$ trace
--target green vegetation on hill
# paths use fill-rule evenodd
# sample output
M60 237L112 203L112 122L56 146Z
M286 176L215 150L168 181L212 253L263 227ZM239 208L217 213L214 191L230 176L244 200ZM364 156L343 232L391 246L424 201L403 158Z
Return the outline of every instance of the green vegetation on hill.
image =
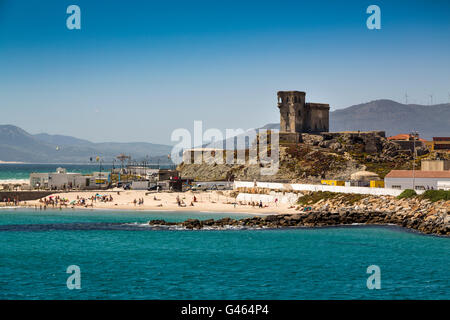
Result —
M300 144L291 144L285 149L286 151L287 158L282 159L282 167L288 171L293 172L302 177L306 177L310 176L317 177L324 177L327 175L344 170L347 166L347 160L341 155L328 152L315 150L308 145Z
M432 201L430 202L435 202L441 200L450 200L450 191L440 190L428 190L423 193L423 194L419 196L422 199L426 199Z
M414 190L410 189L406 189L396 198L401 199L407 199L417 196L417 194Z
M367 195L361 194L345 194L326 191L319 191L317 192L313 192L304 195L298 198L297 203L300 205L310 205L318 202L321 200L326 200L333 199L341 201L346 204L351 205L367 197Z
M435 202L441 200L450 200L450 191L438 190L428 190L423 193L424 194L418 195L414 190L410 189L406 189L396 198L401 199L407 199L417 197L420 199L426 199L432 202Z

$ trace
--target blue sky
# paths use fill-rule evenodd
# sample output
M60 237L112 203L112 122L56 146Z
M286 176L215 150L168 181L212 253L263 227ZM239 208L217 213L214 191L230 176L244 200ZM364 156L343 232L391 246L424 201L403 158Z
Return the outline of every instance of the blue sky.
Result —
M44 132L71 135L95 141L140 141L170 143L170 133L177 128L192 129L194 120L203 120L205 128L252 128L279 120L275 94L279 90L306 90L308 101L329 103L332 110L377 99L386 98L402 102L407 91L410 103L428 104L432 93L435 104L449 102L450 83L450 1L442 1L186 1L70 1L0 0L0 124L15 124L32 133ZM66 7L76 3L81 9L81 30L67 30L66 25ZM381 9L381 30L368 30L366 26L366 7L376 3Z

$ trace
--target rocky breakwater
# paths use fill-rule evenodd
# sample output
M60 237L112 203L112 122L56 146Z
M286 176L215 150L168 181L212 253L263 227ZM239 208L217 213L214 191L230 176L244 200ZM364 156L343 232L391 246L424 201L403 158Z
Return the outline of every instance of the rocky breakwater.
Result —
M308 207L313 212L319 212L321 217L329 215L331 216L338 215L344 220L343 224L350 223L379 224L393 224L410 229L414 229L423 233L430 234L445 235L450 236L450 201L440 201L434 202L418 197L400 199L391 196L349 195L339 195L329 199L322 199Z
M171 227L175 226L179 228L192 230L205 229L230 229L311 227L318 227L359 224L376 225L395 225L429 234L450 236L450 218L448 214L450 206L450 201L443 201L432 203L426 200L412 199L399 200L392 197L374 197L368 196L352 206L347 206L336 199L318 202L306 211L290 214L282 214L263 216L258 216L240 219L225 218L217 220L211 219L207 220L189 219L183 222L175 223L162 220L153 220L148 223L152 226L162 226Z

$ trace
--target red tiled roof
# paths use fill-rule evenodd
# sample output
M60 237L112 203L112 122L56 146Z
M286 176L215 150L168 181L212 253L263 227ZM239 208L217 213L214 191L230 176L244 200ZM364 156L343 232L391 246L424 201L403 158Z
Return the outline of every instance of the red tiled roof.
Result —
M413 141L413 137L409 134L400 134L386 138L389 140L400 140L409 141L409 140ZM418 141L426 142L426 140L419 138L415 140Z
M433 137L433 141L450 141L450 137Z
M389 140L408 140L410 139L410 135L408 134L400 134L386 138Z
M414 176L415 174L415 178L449 178L450 180L450 170L442 171L424 171L416 170ZM386 178L413 178L413 171L411 170L391 170L386 176Z

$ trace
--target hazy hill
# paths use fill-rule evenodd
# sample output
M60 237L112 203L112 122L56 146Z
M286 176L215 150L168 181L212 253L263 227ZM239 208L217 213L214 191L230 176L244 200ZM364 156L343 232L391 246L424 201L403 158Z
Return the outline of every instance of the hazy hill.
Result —
M408 133L414 130L418 131L421 138L430 139L435 136L450 136L450 104L441 104L428 106L411 104L406 105L390 100L376 100L370 102L352 106L347 108L334 111L330 113L330 131L361 130L385 130L387 136L403 133Z
M128 143L116 143L112 142L96 143L68 136L58 135L49 135L44 133L32 135L20 128L12 125L0 125L0 160L7 161L37 162L46 163L87 163L93 157L99 156L106 162L110 162L116 156L121 153L131 155L133 159L142 160L148 155L150 161L156 161L159 159L163 162L167 162L167 156L173 147L167 145L155 144L142 142Z
M172 146L142 142L128 143L116 143L112 142L96 143L68 136L58 135L51 135L44 133L32 135L14 125L0 125L0 160L7 161L40 162L46 163L53 162L71 162L84 163L88 162L90 157L100 156L106 161L110 161L120 153L130 154L134 159L141 160L149 155L151 161L161 160L167 162L167 155L171 152ZM366 130L384 130L388 136L417 130L422 138L430 139L434 136L450 136L450 104L443 104L428 106L411 104L407 105L390 100L377 100L330 112L330 131ZM260 129L279 129L279 123L270 123ZM242 143L238 143L238 148L243 148L253 141L253 137ZM223 142L217 142L209 146L223 148ZM235 139L227 139L234 144Z
M421 138L432 140L432 137L443 136L450 136L450 104L427 105L403 104L390 100L376 100L370 102L356 105L334 111L330 113L330 131L385 130L387 136L395 135L401 133L409 133L414 130L418 130ZM265 129L279 129L279 123L270 123L261 128Z
M416 129L419 133L421 138L430 140L434 137L439 136L450 136L450 104L441 104L428 106L411 104L406 105L390 100L377 100L366 103L356 105L334 111L330 113L330 131L357 131L382 130L386 132L386 136L395 135L401 133L409 133ZM237 148L244 148L249 146L248 141L244 142L235 138L231 138L220 142L204 145L210 147L221 148L225 146L225 142L233 144L237 140ZM279 123L269 123L258 129L274 129L279 130Z

